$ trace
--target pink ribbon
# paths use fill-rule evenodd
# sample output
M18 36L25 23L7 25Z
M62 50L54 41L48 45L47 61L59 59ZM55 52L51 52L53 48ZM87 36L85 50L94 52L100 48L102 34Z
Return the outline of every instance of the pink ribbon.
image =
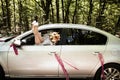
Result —
M67 64L71 67L77 70L80 70L78 68L67 62L68 61L63 60L63 62L65 62Z
M18 55L18 51L15 44L11 44L10 47L13 47L14 52L17 56Z
M102 80L105 80L104 69L104 59L102 54L100 53L99 52L98 56L101 63L102 69L101 74Z
M67 70L65 68L61 58L60 59L60 55L59 57L55 52L54 56L55 54L55 57L60 65L63 71L65 76L66 76L66 80L69 80L69 76Z

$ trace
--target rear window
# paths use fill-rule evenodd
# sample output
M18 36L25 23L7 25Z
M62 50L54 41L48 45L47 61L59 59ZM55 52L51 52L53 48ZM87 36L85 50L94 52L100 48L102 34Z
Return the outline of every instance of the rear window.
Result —
M64 35L66 34L67 35L63 38L67 38L66 39L65 42L66 40L66 45L105 45L107 41L107 37L99 33L87 30L75 29L65 29L64 32L65 30Z

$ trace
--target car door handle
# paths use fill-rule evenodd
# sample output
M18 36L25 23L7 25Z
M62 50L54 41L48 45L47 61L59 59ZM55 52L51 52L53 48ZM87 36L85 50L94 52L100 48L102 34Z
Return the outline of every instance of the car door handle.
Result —
M96 55L100 53L101 52L93 52L94 55Z
M50 52L47 54L51 55L57 53L55 52Z

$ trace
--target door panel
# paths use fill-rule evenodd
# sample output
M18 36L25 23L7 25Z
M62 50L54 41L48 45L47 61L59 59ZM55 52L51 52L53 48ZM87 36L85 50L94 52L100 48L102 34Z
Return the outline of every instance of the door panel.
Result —
M88 76L90 73L95 67L98 63L99 61L98 55L94 53L97 52L104 53L105 46L100 45L94 46L96 45L92 46L94 45L83 45L85 46L75 45L76 46L72 45L70 46L62 46L61 55L61 59L63 60L65 67L68 72L69 76L76 77L81 77L79 76L85 77L83 76ZM60 69L60 70L60 74L62 77L63 73L62 69ZM70 65L67 64L69 63Z
M23 46L20 48L18 48L18 55L15 55L13 49L11 48L8 55L8 63L9 71L11 75L25 75L23 76L28 75L43 76L58 76L58 63L54 56L54 53L50 53L53 52L57 52L55 53L60 54L60 50L61 46L48 46L35 45L31 46Z
M61 54L61 58L63 61L66 69L70 77L88 77L86 76L90 75L90 73L100 61L99 62L98 53L100 53L104 54L105 46L106 48L107 37L104 35L90 30L80 29L70 28L66 28L68 29L63 29L63 32L61 38L62 42L64 42L64 44L62 44ZM63 76L64 75L62 70L60 67L59 71L60 69L59 73L60 71L60 76Z

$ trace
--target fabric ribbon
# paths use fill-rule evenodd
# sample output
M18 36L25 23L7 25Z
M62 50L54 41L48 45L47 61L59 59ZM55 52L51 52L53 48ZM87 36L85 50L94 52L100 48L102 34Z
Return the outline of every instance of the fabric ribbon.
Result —
M102 69L101 74L102 80L105 80L104 69L104 59L102 54L100 53L99 52L98 56L101 63Z
M80 70L78 68L67 62L68 61L63 60L63 62L65 62L67 64L71 67L77 70Z
M67 71L64 66L63 62L64 62L71 67L77 70L80 70L74 66L66 61L61 59L59 55L55 53L54 52L55 57L60 65L63 71L65 76L66 76L66 80L69 80L69 76Z
M15 44L11 44L10 47L13 47L14 52L17 56L18 55L18 51Z
M63 71L65 76L66 76L66 80L69 80L69 76L67 71L64 66L63 62L59 55L55 53L55 55L54 53L55 57L60 65Z

